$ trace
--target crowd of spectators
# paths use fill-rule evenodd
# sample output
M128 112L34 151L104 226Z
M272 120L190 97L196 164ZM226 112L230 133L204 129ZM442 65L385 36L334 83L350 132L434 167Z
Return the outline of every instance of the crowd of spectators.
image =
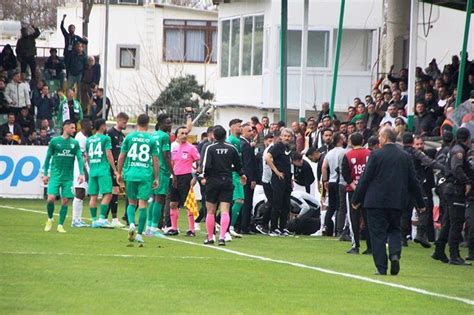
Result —
M66 16L65 14L60 24L65 43L62 57L58 55L58 49L50 48L50 55L42 67L37 53L36 40L42 32L33 25L26 25L21 27L21 36L18 40L14 51L11 45L5 45L0 54L0 121L4 122L0 128L0 143L12 145L20 144L27 145L47 145L51 137L57 134L63 121L67 119L78 122L84 117L88 117L93 121L102 117L104 109L103 89L99 87L101 76L101 68L94 56L88 56L86 52L87 38L75 34L75 26L71 24L66 31L64 27ZM105 112L107 120L111 107L110 101L107 97Z

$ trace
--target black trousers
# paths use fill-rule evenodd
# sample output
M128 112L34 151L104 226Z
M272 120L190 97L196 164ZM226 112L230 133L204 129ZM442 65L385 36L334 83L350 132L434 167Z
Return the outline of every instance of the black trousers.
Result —
M36 61L35 56L31 56L27 57L22 57L20 62L21 72L24 73L25 73L28 66L29 66L31 74L31 78L34 79L36 78Z
M466 222L467 224L466 237L468 244L468 256L470 257L474 257L474 202L469 201L467 204L466 211Z
M396 256L399 258L401 257L401 233L400 229L401 215L401 210L395 209L379 209L371 208L367 210L368 226L371 240L374 262L377 269L381 274L386 274L388 267L386 244L388 241L389 249L389 258Z
M269 210L271 211L266 211L263 217L262 224L264 228L268 229L271 218L272 210L273 195L273 191L272 187L270 183L262 183L263 189L264 189L264 193L267 199L267 206L268 204L270 208Z
M433 218L433 210L434 206L433 197L433 193L431 188L428 187L424 189L425 197L425 199L426 211L420 214L420 213L419 214L419 218L421 214L422 218L423 216L424 229L423 231L430 242L435 240L435 234Z
M354 191L353 193L352 191L347 193L348 195L348 199L347 201L349 206L350 212L350 217L349 215L351 227L352 246L356 248L360 248L360 225L362 218L367 229L367 217L366 210L361 207L357 209L353 209L351 202ZM370 236L368 232L367 234L366 241L367 249L371 250Z
M291 184L291 176L285 175L285 179L280 179L274 174L272 174L271 185L273 193L272 200L271 225L271 230L274 230L278 228L281 230L286 229L287 222L291 204L290 199L292 189Z
M332 218L336 213L336 235L340 235L344 229L346 214L346 198L345 200L346 189L344 185L341 185L335 182L331 183L331 181L328 185L328 209L326 213L324 222L326 234L328 236L332 236L334 233L334 224Z
M450 194L446 194L447 200L447 211L443 218L443 222L436 245L438 247L444 248L447 242L449 245L450 258L455 258L460 256L459 249L459 245L462 240L462 232L463 226L465 219L465 200L463 196L459 195Z
M241 212L241 231L244 233L248 233L250 229L250 225L252 213L253 199L254 190L251 188L251 184L252 183L248 182L247 183L244 187L244 203Z
M431 192L431 197L423 193L423 198L427 209L423 212L417 212L418 216L418 220L417 233L416 238L421 238L425 237L429 239L433 240L434 236L433 215L432 217L433 207L433 196ZM411 220L412 216L412 212L415 205L414 199L411 197L407 207L403 212L401 218L401 228L403 237L411 236L412 232L412 222ZM429 231L431 226L431 232Z
M200 209L198 218L196 218L195 222L198 223L199 223L206 217L207 213L206 203L205 196L205 185L203 185L200 183L199 183L201 195L201 207Z

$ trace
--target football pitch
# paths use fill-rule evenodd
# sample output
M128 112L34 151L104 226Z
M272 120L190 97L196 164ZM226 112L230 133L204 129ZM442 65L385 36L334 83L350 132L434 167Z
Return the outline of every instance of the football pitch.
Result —
M311 237L273 238L257 235L235 240L224 247L202 245L205 231L198 231L195 239L181 235L174 238L145 238L145 247L128 247L127 231L84 228L74 229L70 227L71 206L65 223L66 234L56 233L57 216L53 232L43 232L46 217L44 201L0 199L0 314L60 313L64 314L81 313L110 314L126 313L191 314L334 314L342 313L413 314L474 314L474 267L452 266L435 261L429 255L433 252L410 242L409 247L403 249L400 274L396 276L376 276L371 256L345 254L351 243L340 242L333 238ZM183 211L180 216L181 232L188 225ZM85 205L84 216L88 218L88 207ZM56 203L56 215L60 206ZM124 211L121 203L119 213ZM467 256L464 248L461 255Z

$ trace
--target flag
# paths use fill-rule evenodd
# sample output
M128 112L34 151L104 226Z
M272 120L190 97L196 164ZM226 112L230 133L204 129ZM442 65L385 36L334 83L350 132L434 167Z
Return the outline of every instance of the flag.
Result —
M184 205L186 209L187 209L193 214L194 218L197 218L199 215L199 211L193 188L192 186L189 191Z

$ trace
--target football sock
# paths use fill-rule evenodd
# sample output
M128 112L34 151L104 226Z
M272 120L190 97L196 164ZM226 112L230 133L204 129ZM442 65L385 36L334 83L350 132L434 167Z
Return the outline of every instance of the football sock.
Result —
M101 219L105 220L107 216L108 205L102 204L100 206L100 219Z
M118 195L114 195L113 193L111 201L109 205L109 208L112 214L112 218L117 218L118 200Z
M140 236L145 228L146 223L147 219L147 208L140 208L139 211L139 217L138 234L140 234Z
M187 210L187 216L188 220L189 230L190 231L194 232L194 227L195 221L193 213L190 212L192 211Z
M136 206L129 204L127 208L127 218L129 223L131 223L135 224L135 210Z
M220 232L220 239L224 239L225 237L225 233L226 233L229 226L230 220L229 214L227 213L221 213L221 219L220 223L221 227Z
M179 209L170 209L170 213L171 225L173 230L177 230L178 226Z
M214 214L207 214L206 216L206 220L205 220L207 232L208 238L209 240L213 238L214 234L215 222L215 218Z
M66 205L62 205L60 209L60 213L59 220L58 224L61 225L63 225L66 218L67 213L68 209L68 206Z
M90 207L90 213L92 221L96 221L97 219L97 207Z
M153 223L152 218L153 218L153 214L154 202L153 200L151 203L150 201L147 211L147 218L146 225L151 227Z
M156 202L154 203L153 204L153 208L152 225L150 226L154 227L158 227L160 222L159 221L161 220L162 206L160 203Z
M54 203L47 203L47 208L48 218L51 219L53 218L54 208Z
M235 226L236 223L240 213L241 209L243 206L243 204L242 203L234 202L234 203L231 210L232 212L231 226Z
M79 199L75 197L73 200L72 204L73 212L73 221L80 220L82 216L83 206L83 200Z

